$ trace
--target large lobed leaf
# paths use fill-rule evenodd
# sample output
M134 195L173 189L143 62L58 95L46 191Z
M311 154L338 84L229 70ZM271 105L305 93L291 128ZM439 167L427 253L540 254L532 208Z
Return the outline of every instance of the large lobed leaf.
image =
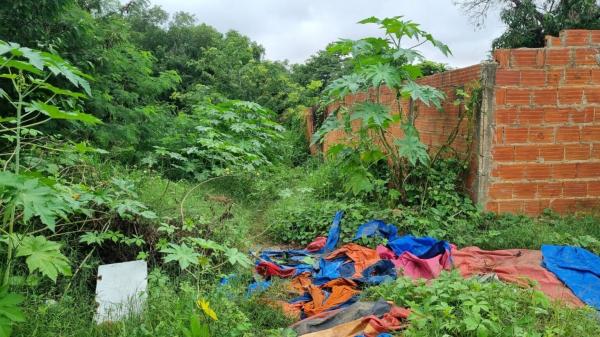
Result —
M37 270L43 275L55 282L59 274L66 276L71 276L71 270L68 259L60 252L60 243L47 240L44 236L26 236L21 241L16 252L16 257L26 257L26 263L31 274Z

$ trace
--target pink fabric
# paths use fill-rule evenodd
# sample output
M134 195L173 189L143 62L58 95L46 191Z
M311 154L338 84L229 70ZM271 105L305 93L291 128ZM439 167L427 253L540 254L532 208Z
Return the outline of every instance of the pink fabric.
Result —
M306 250L310 252L315 252L320 250L325 246L327 238L325 237L317 237L315 240L307 245Z
M396 256L392 250L380 245L376 249L381 258L391 260L394 264L396 268L402 270L402 275L417 279L421 278L428 279L432 279L438 277L442 270L450 270L452 266L450 258L450 252L427 259L421 259L409 252L405 252L399 256Z

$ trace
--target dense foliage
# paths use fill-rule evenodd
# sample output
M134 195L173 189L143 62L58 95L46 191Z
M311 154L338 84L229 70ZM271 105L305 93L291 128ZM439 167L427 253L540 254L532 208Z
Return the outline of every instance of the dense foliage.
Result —
M562 29L600 29L600 6L597 0L562 0L558 1L552 0L463 0L458 2L464 10L477 25L483 25L489 10L497 6L501 8L500 17L503 23L507 25L507 30L499 37L493 41L492 48L499 48L544 47L546 35L557 36Z
M327 232L333 213L345 210L341 240L347 243L360 224L375 217L397 225L402 232L434 236L461 245L479 245L484 248L538 247L542 243L572 244L600 252L600 226L594 215L560 217L549 212L537 219L484 213L462 192L466 163L446 147L436 153L421 143L414 123L418 114L411 110L395 115L374 96L354 107L342 106L326 120L323 107L353 92L391 87L398 101L407 97L438 107L445 97L436 89L417 84L416 78L444 70L446 66L425 60L417 50L403 44L407 38L418 38L448 54L448 48L414 23L397 17L361 21L382 27L383 36L336 42L298 66L264 59L264 48L237 31L220 32L185 13L169 14L145 0L25 0L0 3L0 311L0 336L171 336L204 337L295 336L287 327L292 320L272 301L288 299L288 284L275 282L265 294L251 294L245 289L253 281L251 256L246 253L272 243L304 244ZM400 281L370 290L367 296L381 296L424 313L412 319L411 335L491 335L506 325L525 336L579 334L568 320L579 318L589 332L599 328L579 312L550 306L545 298L532 290L462 280L448 274L431 286ZM148 299L143 312L113 324L95 324L94 289L98 265L139 259L149 262ZM303 112L310 105L324 118L317 139L332 131L355 131L354 136L330 151L331 158L309 157ZM461 116L470 120L477 112L477 87L456 90ZM393 140L385 135L392 124L405 130L403 136ZM498 318L500 308L525 319ZM385 148L373 144L370 135L375 133ZM502 300L488 306L491 292ZM374 238L360 243L372 246L380 242Z

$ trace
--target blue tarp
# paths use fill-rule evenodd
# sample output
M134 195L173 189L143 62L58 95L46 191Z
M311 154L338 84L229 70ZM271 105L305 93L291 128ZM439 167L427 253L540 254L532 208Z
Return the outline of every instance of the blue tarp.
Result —
M397 275L395 267L392 261L388 260L380 260L368 267L362 273L363 277L359 279L360 282L365 283L371 285L377 285L387 281L391 281L395 279Z
M332 280L339 278L351 278L355 272L354 263L352 262L348 262L346 258L340 258L335 259L331 260L321 259L320 258L319 263L318 271L313 274L313 283L316 285L320 285Z
M426 259L431 258L444 253L446 251L450 251L451 248L449 243L445 241L441 241L430 237L420 237L418 238L411 235L405 235L389 242L388 245L393 252L398 256L407 251L420 258Z
M600 257L583 248L566 246L542 245L541 249L543 257L542 265L547 269L553 273L572 290L575 295L579 297L582 301L600 311Z
M373 236L380 236L385 238L391 241L397 238L397 229L395 225L391 224L387 224L381 220L373 220L364 224L359 227L355 236L353 240L356 240Z
M341 228L340 225L344 212L342 211L337 211L335 215L327 237L326 243L324 247L317 253L325 253L333 251L337 245L340 235Z

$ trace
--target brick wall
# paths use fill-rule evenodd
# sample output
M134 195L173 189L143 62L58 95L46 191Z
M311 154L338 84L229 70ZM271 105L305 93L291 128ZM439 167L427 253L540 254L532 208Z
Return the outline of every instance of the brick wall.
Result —
M419 115L416 125L420 132L422 141L431 147L432 152L447 140L448 135L457 124L458 108L453 105L455 89L479 80L483 88L482 111L477 122L470 171L466 185L473 199L490 211L537 214L548 207L561 213L600 206L600 31L566 30L557 37L547 37L547 46L543 48L526 48L494 51L495 63L486 63L422 78L418 82L436 87L448 95L443 112L418 104ZM467 151L465 126L464 122L453 146L459 154ZM385 89L382 101L398 114L391 91ZM344 135L338 132L327 135L323 150L340 140ZM366 98L367 92L347 97L343 104L351 105ZM393 133L401 137L400 130L394 128ZM403 102L404 111L409 102Z
M458 69L436 74L416 80L420 84L433 86L445 92L447 98L444 102L442 111L438 111L435 107L417 103L418 115L415 125L419 131L422 142L426 144L434 151L446 142L450 133L457 127L459 111L458 107L453 104L455 98L455 90L478 80L480 76L480 65L476 65L465 68ZM395 100L395 94L387 88L383 87L380 96L381 103L390 107L393 114L398 114L399 110ZM467 151L466 134L466 121L461 124L459 133L453 146L459 153ZM324 151L345 137L342 131L333 132L326 136L323 146ZM368 93L358 93L346 97L343 104L350 106L367 99ZM395 137L401 137L403 132L396 126L389 130ZM404 113L408 110L409 101L403 101L401 107ZM330 109L337 107L333 105Z
M491 159L486 208L491 211L536 214L547 207L562 212L600 205L600 69L598 57L600 50L600 31L569 30L561 32L560 37L547 37L547 48L531 49L496 50L494 56L498 64L494 90L495 103L492 122L493 132L490 151Z

